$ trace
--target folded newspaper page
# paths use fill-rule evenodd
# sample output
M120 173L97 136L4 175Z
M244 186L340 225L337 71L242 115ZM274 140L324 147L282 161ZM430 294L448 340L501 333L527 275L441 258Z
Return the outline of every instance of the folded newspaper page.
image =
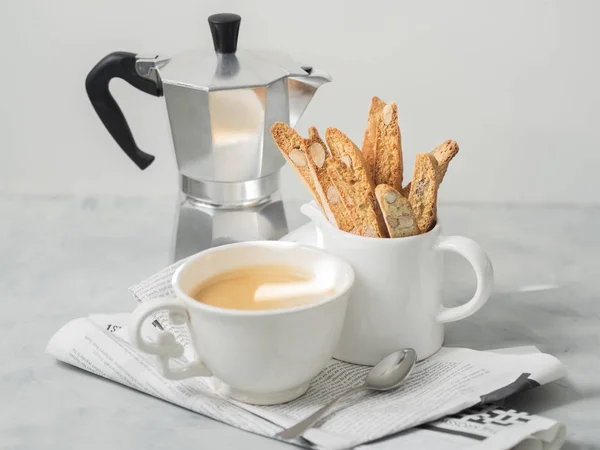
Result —
M557 359L530 347L526 349L483 352L458 348L444 348L428 359L419 363L405 384L394 391L379 393L367 393L342 404L316 428L308 430L303 437L315 447L325 449L344 449L370 443L369 448L386 448L384 437L395 434L394 441L400 440L403 448L438 448L449 449L466 447L492 449L524 448L549 449L560 448L564 439L564 427L549 419L494 407L492 403L521 390L551 382L564 375L564 367ZM284 427L291 426L326 403L344 390L361 384L369 368L333 360L314 380L305 395L287 404L268 406L252 406L221 397L210 389L210 379L196 378L179 381L166 380L155 369L153 356L142 353L130 344L127 335L128 314L98 315L73 320L64 326L51 338L46 351L59 360L241 429L271 437ZM158 328L148 324L145 332L150 339L159 332ZM190 342L185 330L177 329L179 342ZM186 353L179 362L193 355L191 346L187 344ZM158 318L165 329L174 328L162 318Z
M492 405L480 405L468 409L462 412L406 431L391 439L384 440L379 444L373 444L357 447L361 449L377 450L396 449L426 449L461 450L466 448L476 450L490 449L539 450L558 450L563 446L566 436L566 431L564 426L550 419Z

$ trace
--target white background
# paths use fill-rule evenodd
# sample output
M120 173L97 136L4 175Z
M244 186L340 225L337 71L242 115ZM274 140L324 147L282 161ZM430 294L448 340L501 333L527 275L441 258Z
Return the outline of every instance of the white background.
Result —
M85 96L84 79L91 67L107 53L116 50L170 54L198 45L211 45L206 16L216 12L235 12L241 15L240 47L284 50L300 61L331 72L334 82L321 88L297 128L303 133L309 125L339 127L360 145L371 96L398 103L406 164L411 167L416 153L430 150L448 137L457 140L461 149L441 187L441 199L456 202L490 202L597 203L599 199L600 131L600 27L596 26L600 11L599 1L490 1L486 0L384 1L301 1L101 0L4 0L0 7L1 82L3 93L0 102L0 193L166 195L177 190L177 178L163 100L148 96L118 80L111 85L141 148L157 156L155 163L142 173L129 161L104 129ZM286 170L286 183L302 188Z

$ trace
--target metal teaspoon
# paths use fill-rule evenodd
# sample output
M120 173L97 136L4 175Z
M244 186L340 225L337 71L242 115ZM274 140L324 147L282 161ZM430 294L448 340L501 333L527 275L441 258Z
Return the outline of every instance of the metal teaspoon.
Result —
M345 396L365 390L385 391L394 389L400 386L410 374L417 360L417 355L415 350L409 348L392 353L381 361L371 369L362 385L348 390L343 393L297 424L280 432L275 435L276 438L285 439L290 439L301 436L306 430L310 428L324 415L329 411L332 406Z

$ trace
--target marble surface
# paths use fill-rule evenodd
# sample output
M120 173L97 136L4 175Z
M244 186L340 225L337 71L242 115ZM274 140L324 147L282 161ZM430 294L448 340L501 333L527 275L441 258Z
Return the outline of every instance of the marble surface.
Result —
M155 272L169 262L175 204L172 198L149 199L0 196L0 332L0 449L99 449L142 448L146 450L182 448L271 449L294 448L269 439L246 433L65 365L43 353L50 336L68 320L93 313L128 312L135 305L126 288ZM496 291L487 305L473 317L447 326L447 344L482 349L531 344L560 358L568 366L567 378L506 400L505 405L558 419L567 425L568 439L565 449L600 448L600 288L598 282L600 271L600 208L473 205L469 206L444 205L439 209L445 234L460 234L473 238L487 250L496 270ZM475 278L464 261L448 256L444 289L448 304L457 304L471 295ZM392 438L377 445L380 449L399 448ZM303 221L299 216L289 222L293 228Z

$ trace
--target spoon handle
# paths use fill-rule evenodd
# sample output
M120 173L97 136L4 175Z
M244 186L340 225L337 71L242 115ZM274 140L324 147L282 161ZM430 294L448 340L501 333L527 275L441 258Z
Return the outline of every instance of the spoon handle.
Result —
M293 426L280 432L275 435L276 438L287 439L291 439L300 436L313 425L335 405L339 400L348 395L356 393L366 389L366 385L363 385L358 387L347 390L312 414Z

